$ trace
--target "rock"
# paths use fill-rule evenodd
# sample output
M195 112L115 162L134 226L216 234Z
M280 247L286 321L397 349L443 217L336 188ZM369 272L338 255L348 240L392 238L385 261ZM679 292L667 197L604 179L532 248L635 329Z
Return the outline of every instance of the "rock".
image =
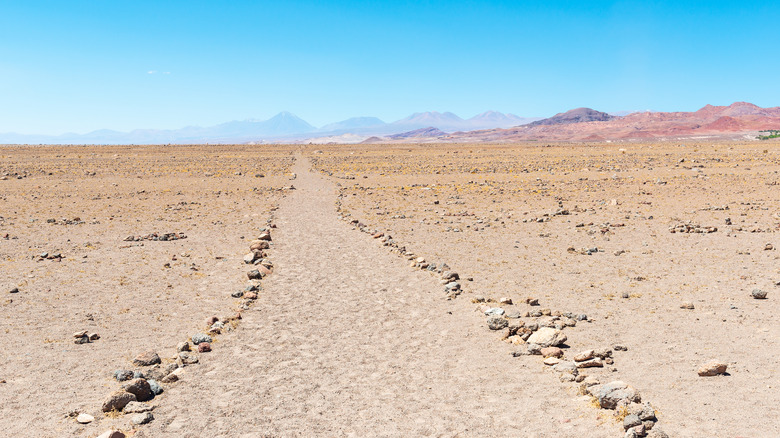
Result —
M527 341L529 343L537 344L543 347L557 346L562 344L567 340L567 336L560 330L547 327L542 327L530 336Z
M137 378L124 385L122 388L123 390L136 396L136 401L144 401L152 399L154 395L149 384L146 380L141 378Z
M766 299L767 296L767 292L759 289L755 289L751 292L751 296L755 299Z
M132 423L136 425L141 425L146 424L154 420L154 417L152 413L148 412L144 413L138 414L132 417Z
M539 306L539 302L538 299L534 298L527 298L525 301L528 305L533 306Z
M123 370L119 369L121 370L115 370L114 373L114 378L118 381L124 381L131 380L134 376L134 375L133 371L127 370Z
M247 273L247 275L250 280L257 279L262 279L262 275L263 276L259 270L257 269L253 269Z
M774 246L770 243L767 243L764 248L764 250L774 250Z
M641 411L637 414L640 420L645 421L657 421L654 408L647 401L642 407Z
M198 344L198 352L201 353L211 352L211 347L210 343L206 342L204 342Z
M85 413L81 413L77 416L76 421L81 424L87 424L92 422L95 418L91 415Z
M161 363L161 359L157 353L153 351L147 351L137 355L133 360L133 364L140 366L149 366Z
M119 431L113 430L108 430L103 433L96 438L126 438L125 434Z
M626 346L618 344L616 344L612 346L615 351L627 351L628 349Z
M459 290L461 286L460 285L458 282L454 281L452 282L450 282L445 285L445 290L449 291L450 290Z
M126 413L139 413L148 412L154 409L150 405L140 402L134 401L129 403L124 407L123 412Z
M158 395L162 393L163 389L161 385L155 380L151 378L148 382L150 386L150 388L153 393L153 394Z
M693 310L695 308L693 303L692 303L688 301L684 301L680 304L680 308L683 309Z
M255 300L259 297L258 296L256 292L247 292L244 294L244 298L248 300Z
M190 346L189 342L185 341L178 344L177 345L177 352L188 351L190 351Z
M84 330L85 331L78 331L73 333L73 337L78 339L88 335L88 331Z
M502 317L498 316L492 316L488 318L487 323L490 330L500 330L508 326L508 321Z
M117 411L121 411L129 402L133 401L137 401L136 396L133 394L120 390L121 391L116 391L109 395L108 399L103 403L102 408L103 412Z
M477 303L482 303L486 302L486 298L483 296L478 296L480 295L476 296L472 299L472 302Z
M193 335L191 338L193 344L197 345L204 342L209 343L213 342L211 336L201 333L200 333Z
M486 310L485 309L484 314L488 316L501 316L505 313L504 309L500 308L490 308Z
M571 374L575 376L579 374L575 363L570 361L562 361L553 367L555 371L563 373Z
M513 302L511 298L507 297L502 297L499 301L500 304L511 305L513 304Z
M606 359L611 357L612 355L612 350L608 348L602 348L594 350L594 357L597 357L601 359Z
M258 237L257 240L264 241L271 241L272 239L270 233L266 232L262 232Z
M100 335L97 333L93 333L88 335L90 341L100 340Z
M562 361L558 358L556 357L546 357L543 362L544 364L549 366L556 365Z
M627 430L636 426L638 426L642 424L642 422L637 415L633 414L628 414L624 419L623 424L624 430Z
M601 359L597 358L593 358L588 360L577 362L577 368L603 367L603 363Z
M260 251L265 249L269 249L270 245L267 241L256 240L251 242L250 249L252 251Z
M177 362L183 365L188 365L195 364L199 362L199 359L197 355L189 353L190 352L179 352Z
M205 319L205 325L210 327L211 326L220 320L219 319L217 316L211 316Z
M605 409L615 409L619 402L640 402L641 398L637 390L622 381L614 381L603 385L595 385L589 388L589 392L597 399L601 407Z
M13 294L15 293L19 293L19 289L16 287L14 287L9 290L9 293Z
M590 349L592 350L587 350L580 353L574 356L575 363L576 362L581 362L589 360L593 358L595 354L594 350Z
M74 339L74 343L77 344L82 344L89 343L89 336L86 335L86 334L81 337L76 339Z
M527 344L526 349L527 353L530 355L541 355L541 351L542 347L537 344Z
M726 374L727 364L716 360L713 360L701 366L698 370L698 376L714 376L724 374Z
M553 357L560 358L563 356L563 352L560 348L556 347L546 347L541 349L541 355L546 358L549 357Z
M651 430L647 433L647 438L669 438L669 435L656 426Z
M173 383L179 380L178 374L172 373L163 378L161 381L164 383L168 384L169 383Z

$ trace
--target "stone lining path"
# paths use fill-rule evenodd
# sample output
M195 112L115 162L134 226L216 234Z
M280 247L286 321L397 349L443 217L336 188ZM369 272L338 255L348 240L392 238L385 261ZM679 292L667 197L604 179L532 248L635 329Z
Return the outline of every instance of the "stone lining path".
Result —
M544 372L542 363L530 365L511 357L512 346L498 341L485 327L484 319L467 300L445 301L438 279L426 272L410 270L406 261L380 247L370 236L358 232L336 217L334 183L310 171L308 161L299 157L294 168L296 189L280 203L274 235L274 274L264 282L264 289L252 310L246 312L240 329L221 337L216 351L197 367L188 367L181 378L186 384L172 386L155 414L156 421L142 428L137 436L467 436L594 437L621 436L613 423L597 424L595 411L562 390L555 374Z

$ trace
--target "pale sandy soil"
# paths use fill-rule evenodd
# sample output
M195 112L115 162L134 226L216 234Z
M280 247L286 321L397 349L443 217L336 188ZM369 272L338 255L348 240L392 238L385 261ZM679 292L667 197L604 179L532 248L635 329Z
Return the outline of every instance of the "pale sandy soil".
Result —
M631 147L624 153L617 148L486 148L482 146L358 151L353 148L314 154L317 165L341 179L344 209L365 222L390 232L399 243L433 261L444 260L463 275L475 277L467 286L471 293L488 297L539 298L543 307L586 313L595 320L567 331L572 352L619 343L630 347L626 353L616 353L615 372L593 370L589 373L630 382L659 410L660 425L676 436L771 436L780 434L777 356L780 351L780 327L776 322L780 275L777 250L763 250L768 242L777 248L780 219L780 158L777 150L766 151L761 145L703 145L692 147L647 145ZM729 376L705 379L696 375L698 366L712 357L729 362ZM719 227L713 234L671 234L668 227L686 221ZM551 217L549 222L522 221L558 211L560 201L571 215ZM569 253L566 248L598 248L604 251L590 256ZM749 294L755 287L769 292L769 300L753 300ZM695 304L694 311L678 308L684 300Z
M623 436L610 411L600 410L542 364L539 356L511 357L517 348L490 331L472 298L539 298L542 308L588 314L592 322L567 328L567 357L582 349L623 344L629 351L615 353L614 369L587 370L604 381L624 379L658 409L659 425L672 436L757 437L780 435L776 382L779 330L775 320L780 269L776 238L780 221L780 155L757 144L676 146L659 144L615 147L460 146L315 146L293 160L294 147L241 146L44 148L0 148L0 172L27 174L27 178L0 180L0 319L4 333L0 374L0 426L13 436L95 436L112 426L132 436L473 436L590 437ZM112 379L112 370L129 367L134 354L153 348L166 360L174 355L176 343L205 328L204 318L234 312L239 302L229 294L245 286L247 266L240 259L277 204L270 256L276 268L237 329L218 337L213 349L153 401L155 421L134 428L128 415L103 415L99 405L119 384ZM436 276L411 268L408 261L337 217L339 200L342 212L393 235L396 241L429 260L447 263L464 277L465 294L448 301ZM696 368L711 357L729 362L729 376L698 378ZM189 238L171 242L123 242L125 236L182 231ZM668 227L686 221L719 228L713 234L671 234ZM79 329L100 332L101 339L86 345L73 345L71 334ZM95 422L82 427L66 414L75 410L95 415ZM63 261L33 259L43 251L63 253ZM86 223L72 226L46 220L77 217ZM749 298L754 287L769 291L767 301ZM568 247L600 249L593 256L568 252ZM505 310L525 312L532 308L518 303ZM682 301L693 302L695 310L679 309ZM561 207L571 214L549 217ZM293 183L298 190L275 190Z
M164 357L174 355L176 343L203 329L205 317L234 311L236 302L229 294L244 287L244 269L238 264L244 252L240 237L252 238L283 194L271 189L288 183L284 173L293 159L285 152L259 152L241 148L222 147L216 153L203 147L127 148L0 148L0 173L29 171L29 178L0 181L0 326L3 334L0 376L0 422L5 436L94 436L101 431L101 421L83 427L64 415L75 410L101 417L100 406L106 395L120 386L111 378L114 369L131 367L131 359L138 353L152 348ZM154 233L183 232L188 238L175 241L124 242L126 236ZM100 333L101 339L81 346L73 343L72 333L81 330ZM46 219L78 218L86 223L75 225L48 224ZM37 261L31 257L44 252L61 253L65 259ZM17 285L21 292L9 295L8 290ZM264 179L253 176L260 172L268 174Z

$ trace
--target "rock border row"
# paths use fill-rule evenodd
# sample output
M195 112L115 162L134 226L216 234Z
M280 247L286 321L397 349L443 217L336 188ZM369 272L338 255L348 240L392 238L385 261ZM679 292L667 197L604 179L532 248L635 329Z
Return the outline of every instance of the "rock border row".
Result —
M513 305L511 298L501 298L499 302L476 295L471 301L477 305L477 310L486 315L488 329L501 333L500 340L520 346L519 350L512 353L514 357L531 356L542 356L544 365L557 373L562 383L576 383L578 393L590 398L591 404L601 409L612 410L617 421L622 421L625 438L666 438L670 437L657 425L656 411L649 402L642 403L640 392L623 381L618 380L602 383L597 377L584 374L585 369L602 367L614 364L613 351L626 351L626 346L615 345L611 348L591 349L580 352L568 359L564 356L567 337L563 332L564 328L574 327L580 322L593 322L585 315L538 308L539 302L534 298L526 298L525 303L533 309L524 313L516 312L509 314L502 308L491 304ZM462 293L459 274L451 270L446 263L436 264L428 262L395 241L390 234L373 228L344 211L340 198L336 202L336 208L339 219L347 222L356 229L378 240L387 248L411 261L410 267L440 274L446 298L450 301Z
M258 298L258 294L263 290L261 280L272 273L274 267L265 251L272 248L271 230L277 228L274 223L275 213L279 208L277 204L270 209L271 213L266 226L260 229L260 236L250 242L249 251L243 258L243 263L253 266L246 274L249 284L242 290L231 293L232 297L238 299L238 310L233 314L220 317L212 316L205 320L206 330L192 335L190 338L177 344L177 355L164 362L155 351L142 352L133 359L132 365L141 370L119 369L114 372L113 377L116 381L121 383L121 387L109 394L101 406L101 411L108 416L117 416L121 414L136 414L130 419L134 428L155 420L152 411L157 407L145 403L163 394L164 388L180 380L187 366L200 364L199 354L212 352L214 339L224 332L230 332L237 328L242 318L241 311L250 309ZM74 412L70 414L79 424L88 424L95 420L94 416L84 413ZM101 434L98 438L125 438L125 433L112 428Z

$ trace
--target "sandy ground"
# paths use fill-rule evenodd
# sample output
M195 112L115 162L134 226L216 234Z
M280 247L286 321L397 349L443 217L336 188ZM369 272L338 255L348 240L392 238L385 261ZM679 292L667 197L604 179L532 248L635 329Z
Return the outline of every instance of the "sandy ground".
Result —
M780 212L780 158L777 150L767 150L761 145L651 145L600 148L459 148L348 150L329 150L314 156L318 167L340 178L345 212L392 235L399 243L431 260L443 260L463 275L475 277L468 291L489 297L539 298L543 307L586 313L595 321L568 332L572 352L619 343L629 347L628 352L616 354L614 377L630 383L658 408L661 426L676 436L771 436L780 434L777 355L780 350L780 327L776 323L780 274L778 259ZM729 377L703 378L696 376L697 367L713 357L729 363ZM712 234L671 234L668 227L687 222L719 228ZM749 294L757 287L770 293L770 300L753 300ZM600 248L598 253L583 256L569 249ZM694 311L679 308L683 301L694 303ZM561 208L570 214L553 216Z
M541 372L539 365L518 363L507 344L497 342L479 327L482 318L473 314L466 302L442 301L438 280L427 273L411 270L406 262L337 219L334 208L336 193L334 184L308 172L305 162L295 165L297 190L281 202L274 237L275 274L268 281L257 308L245 315L240 329L222 343L226 352L214 356L202 367L192 369L155 413L161 419L151 424L146 436L364 436L614 436L614 428L598 423L583 404L561 390L554 376Z
M287 152L261 154L249 150L225 148L216 154L201 147L149 148L122 148L38 147L0 149L0 172L27 173L28 178L0 180L0 305L0 326L3 332L0 376L0 423L6 436L96 436L101 430L103 419L83 427L65 415L76 410L103 418L99 408L106 395L120 386L112 379L113 370L130 367L133 356L150 348L165 357L174 355L176 343L201 330L207 316L235 311L235 300L229 294L244 287L244 270L239 264L246 245L239 245L241 235L251 238L283 194L272 189L288 182L284 174L292 160ZM155 233L184 232L186 240L125 242L127 236ZM101 338L91 344L75 345L71 334L81 330L99 333ZM61 261L37 259L42 252L63 254ZM268 174L264 179L253 176L260 171ZM20 293L8 294L11 287L18 287Z
M573 383L563 383L535 356L511 357L517 349L490 330L473 297L512 298L516 305L502 305L509 312L534 310L522 300L538 297L542 308L587 314L592 322L568 328L567 357L584 349L624 344L629 351L615 353L615 365L586 372L605 381L624 379L657 408L660 426L672 436L756 437L780 435L776 382L779 329L775 321L780 270L776 238L780 223L779 152L754 144L586 146L316 146L293 160L294 147L208 146L170 147L0 147L0 208L0 320L5 333L0 364L0 426L14 436L96 436L110 426L134 436L623 436L610 411L596 409ZM112 370L129 367L134 354L153 348L166 360L174 355L176 343L205 328L204 318L234 312L238 303L229 293L245 287L247 266L240 259L278 202L271 254L275 267L258 299L235 331L221 335L199 365L191 366L155 400L154 422L133 428L127 415L102 415L99 405L119 384L112 379ZM464 277L464 294L447 301L436 276L411 268L408 261L337 217L343 213L392 235L397 242L432 261L445 262ZM696 368L712 357L729 363L728 376L698 378ZM719 228L711 234L669 233L669 227L687 222ZM183 232L183 240L126 242L125 236ZM72 344L73 331L100 332L101 339L85 345ZM94 423L82 426L66 415L74 410L95 415ZM769 292L768 300L753 300L749 293L756 288ZM63 260L39 260L42 252L63 254ZM695 304L693 310L679 308L683 300ZM593 255L579 254L587 248L599 248ZM292 183L298 190L277 190Z

